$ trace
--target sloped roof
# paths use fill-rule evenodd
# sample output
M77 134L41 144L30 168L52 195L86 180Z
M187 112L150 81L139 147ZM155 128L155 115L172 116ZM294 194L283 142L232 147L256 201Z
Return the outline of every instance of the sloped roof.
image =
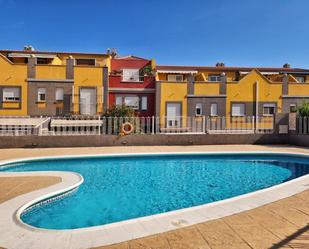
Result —
M67 54L72 55L93 55L106 56L108 55L104 53L84 52L73 52L55 51L42 51L36 50L32 51L24 50L10 50L2 49L4 50L0 50L0 53L16 53L33 54Z
M247 71L251 71L255 69L261 72L286 72L309 73L309 69L296 68L292 68L272 67L239 67L235 66L235 67L222 66L216 67L218 66L187 66L167 65L157 65L156 68L158 70L174 70L183 71L187 70L204 71L202 70L209 71L223 71L228 72Z
M121 56L113 58L113 59L118 60L142 60L149 61L149 59L144 58L135 56L133 55L129 55L127 56Z

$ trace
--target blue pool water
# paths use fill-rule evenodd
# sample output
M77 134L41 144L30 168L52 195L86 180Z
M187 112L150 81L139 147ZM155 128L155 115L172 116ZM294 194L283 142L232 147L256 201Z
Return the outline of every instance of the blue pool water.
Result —
M2 171L40 171L45 170L72 171L80 173L84 178L84 182L77 191L66 197L33 209L23 214L21 218L24 222L37 227L53 229L69 229L87 227L105 224L199 205L225 199L272 186L309 173L309 159L275 155L253 155L177 155L114 157L107 158L101 157L93 158L71 159L43 160L11 164L11 167L2 168Z

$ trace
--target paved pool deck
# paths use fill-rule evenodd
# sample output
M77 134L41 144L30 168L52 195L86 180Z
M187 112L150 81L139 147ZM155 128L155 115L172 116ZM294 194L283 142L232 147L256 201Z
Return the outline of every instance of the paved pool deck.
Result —
M186 249L221 248L228 249L255 248L259 249L270 248L309 248L309 189L290 197L253 209L233 215L222 218L159 234L129 241L110 246L96 247L101 249ZM41 156L71 155L80 154L130 153L145 152L161 152L220 151L267 151L300 152L309 154L309 148L276 146L230 145L232 146L182 146L160 147L119 147L97 148L72 148L38 149L10 149L0 150L0 160L5 160ZM61 181L60 177L50 177L43 176L39 177L1 177L0 186L0 204L19 195L35 190L48 187Z

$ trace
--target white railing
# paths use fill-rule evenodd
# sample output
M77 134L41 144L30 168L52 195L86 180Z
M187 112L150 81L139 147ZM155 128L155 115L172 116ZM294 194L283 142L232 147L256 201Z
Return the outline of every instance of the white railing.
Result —
M50 118L48 117L36 117L22 116L24 117L18 116L7 116L5 117L1 117L0 120L0 136L22 136L37 135L41 135L43 129L48 129L49 121L50 123Z
M131 135L146 134L150 135L161 134L243 134L266 133L272 133L274 130L274 116L263 116L257 117L253 116L241 117L215 117L197 116L189 117L183 116L143 117L112 117L90 116L81 116L35 118L26 117L6 118L0 119L0 136L11 136L34 135L44 136L73 135L123 135L123 124L130 123L132 127ZM300 124L302 128L305 121Z
M243 134L266 133L272 133L274 130L274 121L275 121L273 116L258 116L260 117L252 116L242 116L232 117L226 116L228 117L207 117L206 120L207 133L212 134L228 133L229 134Z

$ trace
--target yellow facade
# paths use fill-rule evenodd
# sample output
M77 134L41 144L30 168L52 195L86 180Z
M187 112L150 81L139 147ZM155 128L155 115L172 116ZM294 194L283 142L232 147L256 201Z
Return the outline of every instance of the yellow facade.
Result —
M13 116L18 115L23 116L27 115L27 65L15 64L11 63L9 60L0 54L0 87L7 87L5 86L14 87L21 87L21 103L14 101L8 101L4 102L2 99L2 109L0 109L0 115L9 116ZM19 106L20 104L20 108L18 108Z
M281 97L282 93L282 83L275 83L271 82L257 71L258 70L253 70L247 75L238 82L227 82L227 89L226 96L227 94L226 103L226 115L229 116L231 115L231 103L234 102L268 102L277 104L278 112L281 113L282 101Z
M219 87L220 87L219 83L217 83L211 82L213 83L206 82L208 83L200 82L195 82L194 85L194 94L197 95L219 95Z
M164 119L167 115L166 111L166 107L167 103L175 102L180 103L181 103L181 116L187 117L187 97L186 99L187 91L187 84L185 83L169 82L165 82L161 84L161 100L160 105L161 109L160 112L160 116L162 119L160 123L164 125ZM186 121L185 119L182 119L182 124L185 125Z
M290 82L289 87L288 95L293 96L308 96L309 94L309 83L291 83Z
M95 59L95 65L80 65L82 66L74 65L73 69L74 73L72 96L73 111L75 114L79 114L79 92L82 87L90 87L96 89L97 97L96 101L97 109L97 113L103 113L103 67L107 67L110 68L110 55L98 54L58 53L48 52L46 53L47 64L39 64L35 65L35 82L47 80L51 82L51 85L54 79L56 82L67 81L67 67L67 59L71 58L76 59ZM0 54L0 85L1 89L7 86L21 87L21 101L2 101L0 111L0 115L10 116L11 115L18 115L23 116L28 115L27 104L27 99L28 95L27 91L28 87L28 66L27 61L30 53L32 57L44 58L44 53L34 51L33 54L30 52L25 52L25 57L11 57L8 55L11 53L16 53L20 56L24 51L5 51ZM47 103L45 101L37 102L37 97L35 94L35 102L38 109L42 109L42 112L47 107ZM52 104L59 108L63 107L63 101L59 101ZM52 58L49 58L51 54L56 56Z
M61 80L65 80L66 78L66 66L60 65L52 65L54 66L46 65L37 65L36 68L36 78L38 79Z
M260 103L258 116L262 116L258 123L273 125L271 121L272 117L263 114L263 104L276 104L276 113L283 113L283 86L285 77L285 73L263 74L256 69L252 69L250 72L246 73L234 71L234 72L229 71L225 72L223 67L221 71L209 70L211 71L199 70L194 75L194 96L206 98L211 97L215 98L224 95L225 96L225 117L231 117L231 109L232 103L245 103L251 108L246 115L251 116L255 116L254 108L257 103ZM162 117L166 116L166 103L171 102L180 102L182 105L181 115L186 117L189 112L187 103L188 87L187 74L183 74L184 82L172 82L168 81L168 75L171 74L180 74L182 69L177 70L173 73L173 68L170 72L164 73L160 72L157 76L157 80L161 82L160 103L160 114ZM305 96L309 99L309 82L303 83L297 83L292 71L288 76L288 96L300 97ZM209 76L214 75L220 75L224 72L226 79L226 93L220 93L220 85L225 83L217 82L209 82ZM254 125L253 120L237 120L234 116L230 121L231 128L241 122L249 127ZM209 102L213 101L209 98Z
M100 67L89 67L75 66L74 69L74 85L73 106L73 112L75 113L79 113L79 104L80 106L79 97L80 89L84 87L85 88L94 88L96 89L97 99L96 101L97 105L97 112L102 114L103 110L103 90L104 90L102 82L103 82L103 77L102 68Z

